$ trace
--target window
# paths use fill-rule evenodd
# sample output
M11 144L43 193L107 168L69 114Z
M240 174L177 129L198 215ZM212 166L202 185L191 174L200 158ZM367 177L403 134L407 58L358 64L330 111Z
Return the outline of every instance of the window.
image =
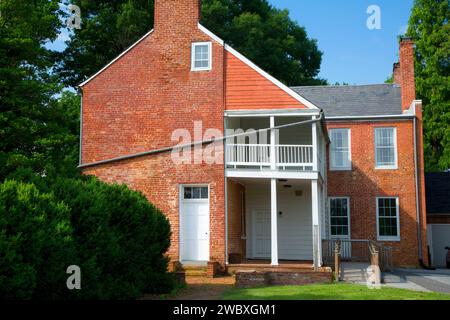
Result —
M378 197L377 200L377 226L378 240L393 241L400 241L399 222L399 199L395 197Z
M376 168L383 169L397 169L397 164L396 128L375 128L375 148Z
M212 58L211 46L211 42L203 42L201 43L193 43L192 46L192 71L206 71L211 70Z
M330 129L330 136L331 144L330 148L331 152L330 161L330 170L351 170L351 166L350 129Z
M350 225L349 216L349 198L330 198L330 233L331 237L338 238L349 238L350 234L349 225Z
M183 195L185 200L207 199L208 199L208 187L184 187L184 193Z

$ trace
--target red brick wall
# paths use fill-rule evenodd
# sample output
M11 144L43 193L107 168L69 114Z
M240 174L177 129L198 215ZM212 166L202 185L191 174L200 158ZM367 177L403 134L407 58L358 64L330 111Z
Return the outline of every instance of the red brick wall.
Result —
M186 16L186 12L193 12L198 9L198 0L156 0L156 18L155 31L117 61L83 87L83 126L82 163L86 163L174 145L171 139L172 131L178 128L188 129L193 137L193 121L202 121L204 130L208 128L215 128L223 131L223 119L224 103L223 90L224 84L223 47L216 43L197 28L197 22ZM171 161L170 154L161 154L84 169L84 174L93 174L107 182L125 183L134 189L142 191L148 199L163 211L169 218L172 228L172 244L169 254L172 259L178 259L178 209L179 183L196 183L209 184L211 192L210 210L211 218L211 231L210 258L223 264L225 260L224 193L224 169L222 164L212 165L185 165L177 166ZM204 72L191 72L191 42L212 41L213 55L212 70ZM165 19L168 19L174 23L166 23Z
M328 130L335 128L351 128L352 171L328 171L328 197L339 196L350 196L351 239L377 239L376 222L376 196L399 196L400 208L400 242L385 242L386 245L394 247L394 263L398 265L418 265L418 246L416 210L416 202L413 127L413 121L385 122L328 122ZM374 127L397 127L398 170L375 170ZM422 239L426 239L425 233Z

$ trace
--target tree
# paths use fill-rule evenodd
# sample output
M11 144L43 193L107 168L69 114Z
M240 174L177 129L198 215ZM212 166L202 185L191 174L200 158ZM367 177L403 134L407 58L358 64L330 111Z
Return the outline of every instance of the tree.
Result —
M415 66L416 84L418 97L422 99L424 104L424 130L426 171L432 171L445 170L450 168L450 63L449 55L450 49L450 27L448 23L450 16L448 0L416 0L410 17L407 35L413 38L416 44Z
M25 166L32 166L38 171L42 171L45 158L46 146L43 140L53 131L50 121L52 117L53 97L60 89L55 78L50 71L54 61L51 52L44 47L45 42L56 39L61 23L59 16L60 12L57 0L1 0L0 5L0 95L0 178L4 178L6 174L18 167Z
M202 23L232 46L271 74L289 85L301 85L326 84L325 80L317 79L321 63L322 53L318 50L316 41L308 38L305 29L290 19L288 10L279 10L271 6L267 0L202 0ZM153 0L88 1L82 0L73 0L69 2L80 6L82 15L82 26L80 30L75 30L66 50L62 54L62 62L57 70L67 86L75 86L99 70L152 28L153 24Z

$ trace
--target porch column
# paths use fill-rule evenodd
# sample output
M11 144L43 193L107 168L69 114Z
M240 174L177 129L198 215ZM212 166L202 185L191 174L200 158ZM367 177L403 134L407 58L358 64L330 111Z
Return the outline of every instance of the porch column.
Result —
M320 268L321 264L321 241L319 221L319 202L320 196L319 198L318 181L313 179L311 182L312 206L312 211L313 243L313 259L314 269Z
M312 138L313 152L312 156L313 164L313 171L318 171L318 158L317 154L318 150L317 128L317 125L315 121L313 124L312 122ZM312 118L313 120L317 118L314 115Z
M277 226L277 180L275 179L271 179L271 265L276 266L278 265L278 247Z

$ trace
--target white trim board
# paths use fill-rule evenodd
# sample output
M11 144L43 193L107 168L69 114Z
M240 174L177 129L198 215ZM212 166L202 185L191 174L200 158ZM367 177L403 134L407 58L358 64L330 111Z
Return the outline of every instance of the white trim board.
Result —
M138 40L127 49L109 63L96 73L92 76L80 84L79 83L78 87L82 87L92 80L105 70L114 63L127 53L142 41L147 37L153 32L153 29L151 30Z

